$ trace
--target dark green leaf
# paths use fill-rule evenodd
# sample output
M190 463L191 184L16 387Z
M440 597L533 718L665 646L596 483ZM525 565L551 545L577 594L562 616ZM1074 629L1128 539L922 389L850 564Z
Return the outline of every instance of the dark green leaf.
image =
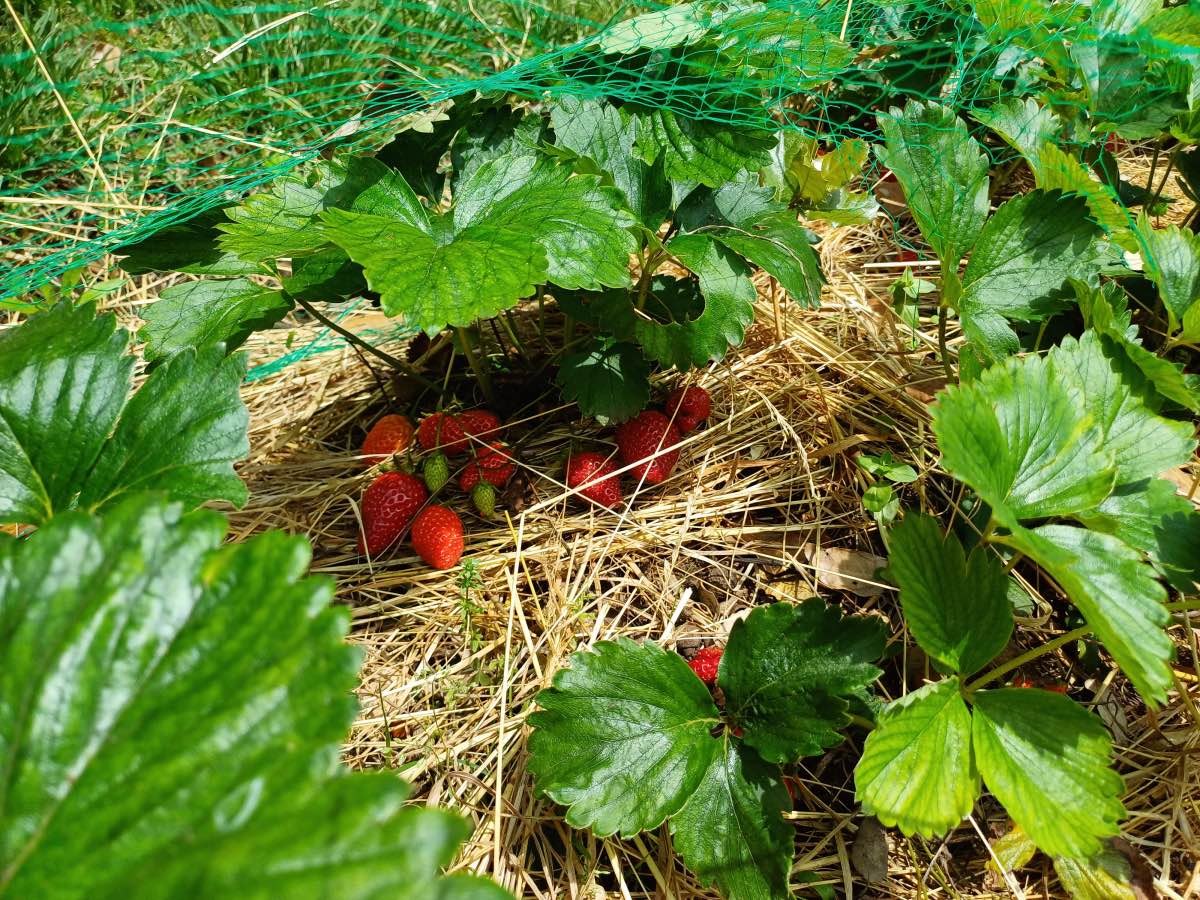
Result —
M730 346L740 346L746 328L753 320L756 291L749 277L749 269L739 258L707 236L687 234L676 237L668 246L669 251L696 275L705 301L704 314L693 320L663 324L642 320L637 321L636 334L647 357L664 365L684 369L703 366L711 361L723 359Z
M141 274L154 271L229 276L243 275L261 271L261 265L240 259L237 255L221 249L217 243L220 232L216 225L227 221L226 206L204 212L186 221L166 227L136 242L122 246L116 252L124 257L120 262L120 267L131 274Z
M703 683L693 674L681 656L650 643L642 645L622 639L597 643L592 651L573 654L571 667L557 672L552 686L537 695L541 710L531 714L530 768L541 791L568 808L567 821L577 827L589 827L600 837L618 833L625 837L661 825L667 816L677 813L706 777L711 763L720 754L720 744L709 733L719 722L719 713Z
M894 173L904 192L917 225L943 263L943 270L957 271L959 261L974 244L988 213L988 162L980 146L968 133L964 123L950 110L933 102L914 102L879 119L886 144L875 149L882 163Z
M765 764L753 750L726 736L689 801L670 821L675 849L702 884L715 884L728 900L786 900L792 896L788 884L794 845L793 830L780 814L792 804L776 768Z
M1028 160L1033 171L1037 187L1044 191L1060 191L1065 194L1076 194L1083 197L1094 220L1110 235L1126 249L1136 248L1136 242L1129 237L1129 223L1127 213L1123 210L1115 193L1109 186L1093 179L1088 170L1081 162L1052 143L1044 143L1038 151L1037 156Z
M452 189L456 195L479 167L490 161L507 156L527 156L536 152L547 135L545 122L540 115L525 114L527 110L493 106L466 120L465 126L455 139L451 155L453 170Z
M1067 697L1052 692L1024 687L978 691L974 696L973 741L978 768L987 787L1005 807L1010 816L1043 851L1054 856L1087 857L1101 850L1100 839L1116 834L1124 811L1119 799L1123 789L1122 779L1109 767L1111 740L1101 722Z
M905 834L931 837L952 831L970 812L981 788L971 745L971 715L961 695L959 679L953 678L931 683L889 704L880 715L875 729L868 735L863 754L855 769L856 797L863 805L863 812L874 816L887 827L899 827Z
M270 327L290 311L291 305L281 294L244 279L206 280L177 284L162 291L158 299L141 314L146 323L139 336L146 342L145 357L151 360L171 355L185 349L221 342L228 353L240 346L252 332Z
M1026 159L1034 159L1044 143L1056 141L1061 125L1056 115L1050 108L1041 106L1035 99L1027 97L1023 99L1014 97L996 103L988 109L974 111L974 117L995 132Z
M293 260L291 275L282 279L283 289L291 296L304 300L326 302L359 295L366 291L367 285L361 265L351 260L344 250L338 247L330 247L316 252L311 255Z
M715 239L775 277L792 298L804 308L815 308L819 305L821 288L824 282L817 257L809 241L809 230L800 225L792 213L780 213L761 218L741 229L719 227L710 232Z
M889 538L889 574L899 588L905 621L921 648L949 670L966 676L980 670L1006 646L1014 626L1007 595L1007 578L1002 561L989 549L978 545L968 557L958 539L952 534L944 535L935 518L912 511L893 529Z
M310 555L304 540L269 531L241 545L222 546L223 520L209 511L181 516L179 506L137 496L112 507L101 521L73 512L56 518L27 541L0 546L0 651L7 672L0 693L0 890L12 896L82 898L217 896L311 898L388 896L420 900L436 894L439 873L469 829L464 821L445 812L405 805L406 786L391 775L351 775L338 763L338 749L357 711L353 695L360 655L344 642L349 616L330 604L333 586L324 579L302 579Z
M1200 235L1190 233L1174 225L1154 230L1144 216L1139 221L1136 231L1140 242L1146 273L1156 284L1167 312L1172 333L1182 329L1182 340L1194 341L1200 339L1200 312L1196 309L1200 291Z
M584 350L566 356L562 360L556 380L561 387L564 400L577 403L583 415L595 418L603 424L624 421L646 408L650 395L649 368L639 348L633 344L615 341L606 337L594 338Z
M697 182L714 188L738 179L745 173L754 173L768 164L770 152L776 141L772 132L733 127L718 122L685 118L666 108L639 113L637 155L649 165L662 158L665 173L672 181Z
M838 730L849 723L847 696L875 681L881 671L871 663L881 657L886 637L879 621L858 617L842 617L839 611L816 598L798 604L778 603L757 609L734 625L721 662L718 682L726 697L726 711L734 724L744 730L744 740L770 762L784 763L821 752L842 740Z

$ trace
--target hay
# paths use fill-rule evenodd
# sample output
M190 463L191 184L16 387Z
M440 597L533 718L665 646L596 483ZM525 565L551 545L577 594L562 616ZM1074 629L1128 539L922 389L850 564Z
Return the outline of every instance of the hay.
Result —
M820 253L831 283L820 311L799 310L761 279L757 321L741 350L696 377L715 397L711 425L688 437L679 465L666 485L640 491L620 514L597 513L572 502L560 481L561 457L571 442L608 447L606 432L582 424L551 390L528 401L505 431L529 483L525 508L491 523L467 515L468 565L452 573L431 572L404 547L370 562L355 555L359 495L372 474L354 456L365 427L386 408L377 376L349 349L314 357L247 387L254 453L242 469L253 499L232 517L234 538L273 526L308 535L314 546L314 571L337 578L338 600L354 610L354 641L366 652L359 693L362 711L344 750L354 768L389 768L416 785L419 801L452 806L473 819L473 836L456 865L493 877L522 898L709 898L717 895L700 887L673 854L665 827L630 840L600 839L565 826L559 808L536 797L526 770L526 720L537 692L576 649L619 635L686 650L705 640L722 638L737 615L770 598L825 597L849 610L885 618L899 647L880 685L889 698L919 683L928 665L904 630L894 592L835 580L842 559L883 552L882 542L859 500L867 482L852 456L886 449L916 466L923 478L901 489L902 503L944 513L956 509L960 488L938 472L926 405L943 381L931 322L913 336L891 311L887 288L900 270L892 236L873 229L843 228L826 232ZM1039 660L1043 676L1069 682L1076 696L1090 696L1115 733L1131 814L1123 832L1146 859L1163 896L1188 897L1200 892L1196 706L1200 668L1194 632L1179 625L1178 692L1166 710L1148 712L1119 673L1098 680L1062 653ZM1007 884L986 873L986 844L1007 827L1003 812L989 801L945 841L927 842L890 833L888 878L867 888L881 896L1024 894L1028 898L1062 895L1048 861L1039 856ZM853 733L845 745L788 770L798 795L794 881L852 894L865 888L850 859L862 819L854 812L852 772L862 735ZM1013 654L1062 634L1060 598L1031 571L1016 569L1036 608L1019 622ZM279 353L279 331L252 340L255 355L266 360ZM539 314L526 308L518 324L532 334ZM297 340L316 330L308 324L295 326ZM446 489L460 510L468 506L452 487ZM469 400L469 382L454 382Z

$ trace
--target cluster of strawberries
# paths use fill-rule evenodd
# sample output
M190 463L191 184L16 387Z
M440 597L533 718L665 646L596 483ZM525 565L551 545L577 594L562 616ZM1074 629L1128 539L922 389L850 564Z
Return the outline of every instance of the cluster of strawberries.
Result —
M664 411L652 409L646 410L619 426L613 436L622 466L630 466L629 475L641 484L657 485L667 478L678 460L682 435L693 430L711 414L711 398L707 391L699 386L675 389L669 396ZM568 487L577 490L578 495L609 509L620 503L623 497L618 468L611 455L589 451L570 454L565 463L565 481Z
M449 506L427 502L450 480L450 457L469 457L459 471L458 486L469 495L477 511L486 518L494 513L497 489L504 487L515 471L515 463L504 444L494 439L501 426L499 418L489 410L477 409L456 413L436 412L424 418L416 429L406 417L388 414L380 419L367 435L361 451L368 466L410 449L414 439L424 455L421 477L406 471L383 472L369 485L362 498L363 533L359 541L359 551L374 556L389 548L408 528L414 552L435 569L448 569L458 563L464 549L463 526L460 516Z

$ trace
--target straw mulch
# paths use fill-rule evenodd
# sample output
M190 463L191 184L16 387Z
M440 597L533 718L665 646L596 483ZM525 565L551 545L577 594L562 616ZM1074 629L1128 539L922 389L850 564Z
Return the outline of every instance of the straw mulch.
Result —
M474 834L457 865L491 876L527 898L710 898L673 855L666 828L627 841L595 838L566 826L559 808L537 797L526 769L526 719L540 690L575 651L614 636L657 641L688 654L703 642L722 641L736 617L758 603L818 595L851 611L884 618L895 637L880 689L888 699L917 686L930 670L903 628L895 593L876 580L884 546L860 499L868 481L852 457L887 450L918 468L922 478L901 490L902 504L950 515L961 490L939 472L926 407L943 381L931 322L914 336L890 311L887 288L900 270L890 234L846 227L828 233L820 248L830 284L821 310L811 312L781 301L764 279L756 323L742 349L695 377L715 396L710 426L689 436L674 474L666 485L639 491L621 513L596 513L572 501L560 481L562 456L571 444L610 448L607 433L558 403L554 389L526 384L504 438L515 447L528 486L519 504L490 524L467 514L468 549L462 568L445 574L427 569L404 547L369 562L355 554L359 496L372 475L354 456L366 426L387 408L376 376L348 349L311 358L245 388L252 421L252 458L242 467L253 499L233 516L234 537L275 526L306 534L314 544L314 570L337 578L339 600L354 610L354 640L366 653L360 688L362 711L344 751L352 767L390 769L415 784L419 800L457 808L473 820ZM854 809L852 773L863 735L852 731L846 744L789 770L797 793L795 885L870 896L1061 896L1050 862L1041 856L1006 881L986 871L986 843L1008 827L1002 811L988 799L948 840L928 842L888 831L886 875L868 884L853 860L886 849L871 828L853 853L864 822ZM1182 898L1200 893L1196 702L1200 695L1200 660L1192 630L1179 627L1178 691L1167 710L1147 712L1119 673L1088 667L1070 653L1042 658L1032 676L1060 681L1101 715L1115 732L1131 815L1123 832L1144 859L1161 895ZM1052 585L1017 567L1035 608L1020 620L1012 655L1061 634L1064 605ZM277 332L251 342L257 359L280 354ZM472 402L470 382L454 380L461 400ZM450 486L451 502L466 511L467 500Z

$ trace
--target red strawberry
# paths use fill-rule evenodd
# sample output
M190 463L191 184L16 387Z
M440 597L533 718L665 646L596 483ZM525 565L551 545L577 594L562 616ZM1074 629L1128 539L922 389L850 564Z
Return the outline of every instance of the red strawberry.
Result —
M412 546L423 561L435 569L450 569L460 560L464 548L463 525L458 515L446 506L432 505L422 510L413 522L411 533Z
M901 261L908 262L914 262L918 261L918 254L913 250L901 248L899 252L899 257Z
M611 460L603 454L594 451L569 455L565 467L565 476L567 487L578 488L582 485L588 485L579 491L579 495L600 505L610 508L617 506L623 500L619 477L612 474L617 470Z
M478 441L487 441L499 433L501 422L496 414L483 408L463 411L457 417L463 431Z
M723 651L722 647L710 646L701 649L688 663L693 672L707 685L711 686L715 684Z
M675 389L669 396L666 405L666 414L681 433L689 433L700 423L707 420L711 412L711 397L704 388L696 386Z
M375 464L396 453L404 451L411 445L414 434L414 427L409 419L401 415L389 414L379 419L367 434L362 446L365 466Z
M362 498L363 534L359 536L359 553L379 554L397 539L428 497L428 493L421 479L413 475L400 472L388 472L379 476L369 485Z
M679 432L665 415L655 410L647 410L619 426L614 437L622 460L627 465L638 463L631 470L631 477L649 484L659 484L667 478L677 461L680 452L677 446L681 438Z
M506 447L501 442L494 442L487 446L480 448L475 458L467 463L460 475L459 484L463 491L469 493L481 478L496 487L503 487L511 477L516 467Z
M461 424L456 416L442 412L436 412L422 419L417 431L417 441L422 450L429 451L439 448L449 455L459 455L467 450L467 441Z

